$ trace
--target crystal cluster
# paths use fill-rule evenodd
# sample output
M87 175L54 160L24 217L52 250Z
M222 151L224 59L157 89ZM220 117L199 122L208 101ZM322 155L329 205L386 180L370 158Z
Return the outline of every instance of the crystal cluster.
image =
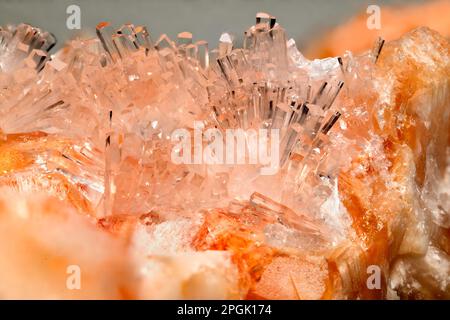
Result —
M305 59L273 16L259 12L255 25L246 30L242 49L234 46L232 34L222 33L218 48L210 50L206 41L194 41L191 33L182 31L174 41L164 34L154 41L146 27L127 24L115 31L107 22L97 25L97 38L73 40L52 56L48 52L56 42L52 35L25 24L0 30L0 142L1 228L0 296L18 298L202 298L311 299L450 298L450 210L447 160L450 96L450 60L448 40L426 28L417 29L394 42L378 41L372 50L356 57L349 52L340 57L312 61ZM170 134L180 128L193 133L197 124L203 129L279 130L279 164L274 175L262 175L260 164L245 161L237 164L173 163L171 156L176 146ZM81 267L83 288L69 291L64 277L69 264ZM379 287L368 286L369 269L380 269ZM200 137L200 145L207 146L206 137ZM247 135L245 148L252 148Z

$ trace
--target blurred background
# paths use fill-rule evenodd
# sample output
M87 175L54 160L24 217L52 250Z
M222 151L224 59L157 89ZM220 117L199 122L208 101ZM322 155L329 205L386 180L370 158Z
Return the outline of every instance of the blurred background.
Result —
M81 8L81 24L83 35L94 34L96 24L102 21L108 21L118 27L124 23L142 24L148 26L154 41L161 33L165 33L174 39L180 31L190 31L194 36L195 40L203 39L208 41L211 47L215 47L222 32L227 31L234 34L238 44L242 36L244 30L254 23L256 13L260 11L268 12L277 17L277 21L287 30L288 36L294 38L300 50L336 26L348 21L357 14L366 14L367 7L372 4L397 7L425 3L425 0L382 0L376 1L352 0L193 0L40 0L0 0L0 25L25 22L41 28L51 32L57 37L59 46L72 37L80 34L80 30L69 30L66 26L66 20L68 16L66 9L69 5L76 4ZM445 18L450 20L448 11Z

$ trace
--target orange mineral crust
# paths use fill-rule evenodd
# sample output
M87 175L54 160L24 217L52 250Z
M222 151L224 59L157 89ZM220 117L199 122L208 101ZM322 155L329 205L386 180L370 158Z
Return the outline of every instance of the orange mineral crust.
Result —
M255 25L246 30L243 49L233 46L231 34L221 34L219 48L211 50L205 41L195 41L189 32L180 33L175 41L164 35L153 41L145 27L128 24L115 31L107 22L97 25L97 39L74 40L50 57L48 51L55 43L51 34L24 24L2 30L0 53L0 164L0 298L173 299L450 299L450 169L449 162L450 102L450 45L444 35L422 26L390 41L377 40L372 49L361 54L346 53L340 57L307 61L272 15L258 12ZM255 155L256 141L271 147ZM232 128L234 145L224 152ZM245 151L227 159L227 152L241 148Z
M435 0L433 1L428 1L423 4L415 4L402 7L396 7L380 6L379 9L374 10L369 7L367 12L362 13L352 18L344 24L327 33L322 37L308 45L306 52L306 56L310 58L321 58L340 55L344 54L348 50L355 53L360 53L370 48L375 40L380 36L387 40L394 40L400 37L404 34L414 29L422 26L426 26L441 33L442 35L450 37L450 21L448 18L450 11L450 0ZM379 20L379 25L374 23Z
M68 201L82 212L88 214L94 214L97 201L98 193L95 189L87 185L89 177L89 172L85 173L86 179L74 180L69 171L73 166L73 161L89 163L86 156L87 151L85 147L80 147L68 139L40 132L4 135L0 143L0 185L13 187L24 192L42 192Z
M449 298L449 287L447 282L438 284L437 278L445 279L449 274L446 246L436 242L434 236L448 243L448 217L443 208L432 210L436 203L432 192L444 192L435 189L436 180L446 179L448 135L449 129L450 75L449 42L435 31L418 28L399 40L387 44L377 62L374 72L374 90L378 90L378 100L367 109L367 116L374 133L379 137L379 148L383 157L376 160L371 152L356 158L350 169L340 173L340 190L341 198L353 220L353 227L367 248L367 263L385 266L388 277L397 279L399 270L391 266L401 264L412 256L426 264L432 264L433 259L444 268L431 276L434 280L420 278L402 279L403 283L392 282L387 293L391 294L391 289L401 289L396 292L401 298Z
M87 218L78 215L76 211L67 204L45 195L17 194L6 188L2 188L0 204L0 249L2 256L0 264L0 298L5 299L125 299L134 297L133 276L130 271L126 248L122 241L114 239L95 227ZM78 275L82 279L78 283Z

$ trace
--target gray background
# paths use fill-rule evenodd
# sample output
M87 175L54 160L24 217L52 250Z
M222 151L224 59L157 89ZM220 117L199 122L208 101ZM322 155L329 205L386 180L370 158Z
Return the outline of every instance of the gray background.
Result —
M223 31L233 32L238 42L245 29L254 23L256 12L263 11L276 16L278 21L288 32L288 36L294 38L299 46L330 28L345 21L356 13L365 11L369 4L394 5L424 2L424 0L381 0L377 1L355 0L204 0L90 0L0 0L0 25L25 22L52 32L57 38L59 47L68 39L75 36L78 32L66 29L66 9L69 4L76 4L80 6L82 29L86 32L93 33L98 22L109 21L118 27L126 22L147 25L155 41L161 33L166 33L173 39L180 31L188 31L192 32L196 40L203 39L208 41L211 47L216 46L218 38Z

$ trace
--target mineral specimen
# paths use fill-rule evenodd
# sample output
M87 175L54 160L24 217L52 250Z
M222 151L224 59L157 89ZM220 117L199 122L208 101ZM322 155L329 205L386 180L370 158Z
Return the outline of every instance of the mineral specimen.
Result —
M419 28L392 42L377 41L373 49L356 57L349 52L340 57L312 61L305 59L273 16L259 12L255 24L245 32L243 48L235 48L232 35L223 33L218 48L210 50L206 41L194 41L191 33L182 31L175 42L165 34L153 41L147 28L128 24L115 31L107 22L97 25L98 38L74 40L52 56L48 52L55 42L51 35L25 24L0 30L0 139L1 228L0 298L161 298L346 299L450 298L450 223L448 158L450 97L450 60L448 40L428 28ZM252 158L252 133L274 130L279 134L279 161L272 175L261 174L262 164ZM232 150L244 149L242 162L200 162L211 142L206 132L219 131L214 141L225 141L227 129L245 134L234 137ZM173 133L181 129L189 134L189 150L176 148L179 142ZM74 290L64 275L79 267L81 285ZM173 155L183 157L192 147L193 161L173 162Z

